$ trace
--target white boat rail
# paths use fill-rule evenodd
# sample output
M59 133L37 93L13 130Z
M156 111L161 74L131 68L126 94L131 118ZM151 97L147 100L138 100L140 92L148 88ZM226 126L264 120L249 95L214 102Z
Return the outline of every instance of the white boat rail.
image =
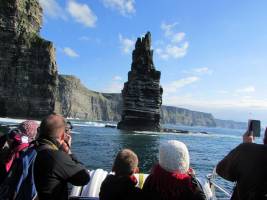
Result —
M221 186L215 181L217 177L216 168L217 167L215 167L212 174L208 174L206 177L207 181L208 180L210 188L213 194L213 199L211 200L230 200L231 196L232 196L231 192L228 191L228 190ZM220 191L225 197L221 197L217 198L216 191Z

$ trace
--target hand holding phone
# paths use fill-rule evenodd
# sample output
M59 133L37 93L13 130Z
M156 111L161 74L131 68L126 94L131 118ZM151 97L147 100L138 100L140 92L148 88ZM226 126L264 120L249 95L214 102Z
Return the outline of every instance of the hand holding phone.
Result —
M254 136L249 134L249 131L246 131L243 136L243 143L253 143L254 139Z
M253 136L256 137L260 137L261 128L261 124L259 120L249 120L248 125L248 134Z

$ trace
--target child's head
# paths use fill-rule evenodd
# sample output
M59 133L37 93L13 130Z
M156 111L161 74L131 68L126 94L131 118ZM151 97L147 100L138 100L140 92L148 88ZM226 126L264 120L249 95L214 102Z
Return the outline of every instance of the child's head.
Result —
M128 149L124 149L120 151L119 151L114 162L112 171L114 171L116 175L123 175L121 176L127 175L131 175L138 172L138 158L137 156L132 150Z

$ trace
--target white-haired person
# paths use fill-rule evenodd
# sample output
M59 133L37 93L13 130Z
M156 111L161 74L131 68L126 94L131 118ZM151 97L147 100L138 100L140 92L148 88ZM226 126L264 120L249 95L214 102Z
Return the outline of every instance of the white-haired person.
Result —
M170 140L160 145L159 150L159 164L155 165L151 173L146 180L144 184L143 191L147 199L160 200L205 200L206 197L201 187L196 179L193 171L190 167L189 154L188 150L185 144L179 141L174 140Z

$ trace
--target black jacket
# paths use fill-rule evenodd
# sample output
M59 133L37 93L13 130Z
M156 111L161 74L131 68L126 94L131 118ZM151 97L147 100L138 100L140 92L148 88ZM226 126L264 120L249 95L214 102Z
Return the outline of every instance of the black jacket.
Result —
M143 199L142 192L140 188L135 187L136 183L128 176L124 176L108 175L101 185L100 194L99 193L100 200L141 200Z
M217 166L216 171L219 175L227 180L237 183L232 196L231 200L267 200L267 145L256 144L250 143L243 143L231 151L223 160L219 162Z
M38 194L39 200L68 200L68 190L67 183L79 186L85 185L90 181L90 176L86 168L73 157L73 155L70 155L60 150L51 149L48 144L44 144L47 142L41 142L37 148L37 156L35 161L34 170L35 183ZM54 144L58 145L57 143L53 141Z

